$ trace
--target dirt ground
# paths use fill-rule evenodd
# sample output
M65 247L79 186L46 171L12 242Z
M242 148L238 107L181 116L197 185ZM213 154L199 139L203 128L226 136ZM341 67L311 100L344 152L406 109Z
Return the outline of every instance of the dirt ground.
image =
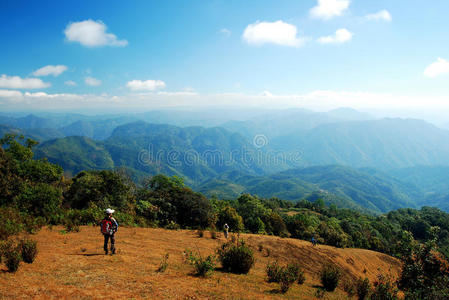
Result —
M363 249L342 249L321 245L313 247L310 242L300 240L248 234L240 235L253 249L256 259L255 267L246 275L237 275L216 271L208 278L201 278L191 275L192 267L184 262L183 250L189 249L204 256L214 253L216 248L225 241L222 233L218 239L212 239L209 232L205 232L201 239L195 231L136 228L121 228L116 235L117 255L105 255L102 248L103 238L97 227L82 226L79 233L65 233L62 227L45 228L31 238L37 240L39 252L35 262L31 264L22 263L16 274L7 273L4 265L0 263L0 299L101 299L105 298L126 299L269 299L278 298L301 299L316 299L315 294L320 286L318 273L324 263L331 262L338 265L342 270L346 281L352 281L359 277L368 277L371 281L375 280L378 274L390 274L397 277L401 262L387 255ZM302 285L294 284L286 294L280 294L278 284L266 282L265 266L275 260L281 263L296 262L303 267L307 281ZM324 299L348 299L340 284L335 292L325 294ZM166 253L169 253L168 266L165 272L160 273L156 271Z

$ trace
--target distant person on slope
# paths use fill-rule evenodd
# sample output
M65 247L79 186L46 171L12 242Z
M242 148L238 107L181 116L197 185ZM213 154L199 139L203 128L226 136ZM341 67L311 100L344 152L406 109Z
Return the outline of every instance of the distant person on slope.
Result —
M227 223L225 223L224 226L224 235L227 240L228 236L229 227Z
M313 236L311 240L312 245L315 246L317 245L317 241L314 236Z
M116 220L112 216L112 214L116 211L114 210L109 208L105 210L106 214L105 218L101 221L100 226L101 224L101 232L104 236L104 249L106 256L108 253L108 243L109 239L111 241L111 245L110 249L112 254L115 254L116 249L115 248L115 237L114 235L116 231L117 233L118 228L118 224Z

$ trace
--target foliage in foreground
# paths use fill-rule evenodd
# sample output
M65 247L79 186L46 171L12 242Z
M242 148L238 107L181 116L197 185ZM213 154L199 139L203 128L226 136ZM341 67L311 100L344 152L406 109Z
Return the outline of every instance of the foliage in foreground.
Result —
M272 263L268 263L266 267L267 279L268 282L275 282L280 284L281 292L286 293L294 282L298 282L298 284L302 284L305 282L305 278L304 273L301 269L297 264L288 264L285 266L279 266L278 262L276 261Z
M253 266L255 262L253 251L249 247L243 240L238 240L234 242L232 241L222 244L217 250L218 256L224 270L232 273L239 274L247 274Z
M326 291L334 291L338 285L339 281L341 277L341 272L337 266L331 264L327 264L325 265L324 265L320 272L320 279L323 286Z
M209 255L205 258L204 259L198 251L198 255L195 255L191 250L187 249L186 251L185 249L185 255L187 262L193 266L194 268L194 275L202 277L207 277L211 275L215 269L215 256L211 255Z
M35 241L28 239L22 239L19 244L19 247L21 251L21 256L24 262L27 263L33 263L36 257L38 252L37 245L36 241Z

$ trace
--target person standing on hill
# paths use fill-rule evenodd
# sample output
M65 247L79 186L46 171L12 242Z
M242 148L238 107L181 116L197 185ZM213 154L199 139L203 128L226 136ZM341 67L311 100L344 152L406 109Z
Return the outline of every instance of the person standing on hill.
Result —
M225 223L224 226L224 235L227 240L228 236L229 227L227 223Z
M110 239L111 243L110 249L112 254L115 254L116 251L115 246L115 236L114 236L118 229L118 224L116 220L112 216L112 214L116 211L114 210L109 208L105 210L106 214L105 218L101 221L100 226L101 224L101 232L104 236L104 249L106 256L108 253L108 243Z

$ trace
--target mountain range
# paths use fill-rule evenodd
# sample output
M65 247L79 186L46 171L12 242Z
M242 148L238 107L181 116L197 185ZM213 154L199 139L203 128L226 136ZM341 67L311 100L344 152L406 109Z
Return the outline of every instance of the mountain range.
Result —
M124 168L136 182L158 173L181 176L188 185L207 195L222 198L234 198L240 194L246 192L265 197L275 197L292 200L324 198L326 202L376 213L383 212L401 207L415 207L432 204L449 211L449 184L446 179L449 169L449 132L424 121L411 119L376 119L368 114L345 108L322 113L298 109L272 112L261 111L238 115L235 119L219 123L230 116L203 116L189 112L152 112L133 115L87 116L73 114L41 116L27 115L16 117L0 115L0 134L13 132L37 139L41 143L35 148L36 158L46 157L50 161L61 165L69 176L73 176L82 170ZM186 124L202 124L206 126L176 126L159 122ZM140 119L150 119L155 122L148 123ZM262 144L255 138L262 137Z

